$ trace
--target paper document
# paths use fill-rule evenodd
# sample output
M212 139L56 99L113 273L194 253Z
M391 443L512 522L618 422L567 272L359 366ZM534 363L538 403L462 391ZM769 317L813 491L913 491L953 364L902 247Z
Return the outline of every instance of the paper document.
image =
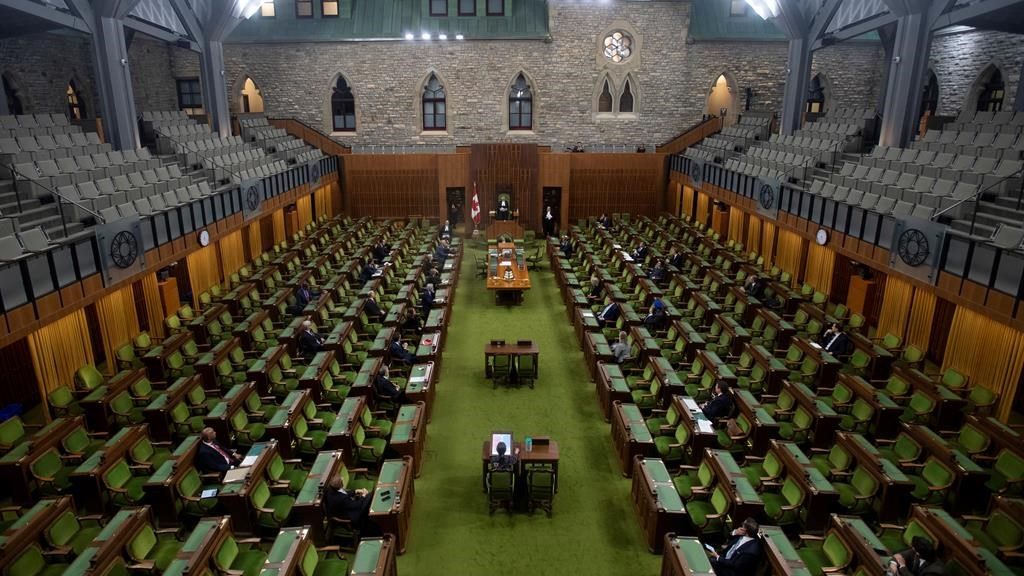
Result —
M709 420L705 420L697 420L698 431L702 433L710 433L714 432L712 422Z
M249 467L241 467L226 471L223 482L225 484L242 481L247 477L249 471Z
M215 497L218 493L218 489L206 489L201 492L201 498L204 499L211 498Z
M684 397L683 400L684 405L691 411L696 411L700 410L699 406L695 400L691 397Z
M252 466L256 461L259 455L247 455L242 461L240 465L243 468Z

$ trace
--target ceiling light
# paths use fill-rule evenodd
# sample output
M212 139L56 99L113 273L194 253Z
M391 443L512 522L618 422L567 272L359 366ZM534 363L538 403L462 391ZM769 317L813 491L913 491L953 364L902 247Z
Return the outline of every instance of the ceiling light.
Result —
M258 10L262 4L262 0L244 0L238 3L235 8L240 16L247 19L254 15Z
M459 33L461 34L456 34L455 39L458 40L464 40L464 38L463 34Z
M423 32L421 35L421 39L424 40L430 40L431 38L431 34L427 32Z
M441 40L446 40L448 39L447 35L442 33L443 34L439 34L438 39Z
M414 39L414 35L411 33L406 33L405 35L405 39L408 40L412 40Z
M780 8L778 0L746 0L746 2L762 19L766 20L777 17L780 12Z

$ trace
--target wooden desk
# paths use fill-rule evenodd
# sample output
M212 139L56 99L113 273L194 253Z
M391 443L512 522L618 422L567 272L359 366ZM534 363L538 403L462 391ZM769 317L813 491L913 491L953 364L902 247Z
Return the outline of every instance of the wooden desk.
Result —
M492 251L488 254L487 289L495 291L496 301L500 301L504 298L510 299L512 303L521 303L523 292L531 288L531 284L523 250L517 249L514 243L499 243L496 251Z
M199 436L188 436L174 451L171 458L163 463L149 478L143 487L147 500L152 507L157 522L161 527L177 526L179 522L177 506L178 500L178 485L181 480L190 470L194 469L194 458L197 452L200 441Z
M862 351L870 357L870 361L867 370L867 375L870 380L885 380L888 378L893 366L894 358L892 354L887 350L876 344L864 336L858 333L850 332L848 335L853 346L857 349Z
M270 380L270 372L275 367L280 367L282 374L286 377L298 378L298 373L294 368L287 370L281 365L282 360L285 356L289 356L287 349L284 345L279 345L267 349L249 368L247 372L248 379L256 384L258 392L262 396L268 396L272 394L272 384Z
M955 497L953 502L948 505L952 512L957 515L970 514L971 510L984 508L989 499L990 491L984 487L990 472L977 464L961 451L950 448L946 440L929 427L902 423L903 430L929 454L944 464L954 474L955 479L949 490Z
M521 344L513 343L497 344L487 343L484 347L484 357L485 375L488 379L492 376L491 372L492 358L499 356L508 356L510 359L510 368L520 356L532 356L534 360L534 364L539 373L539 348L536 343L531 341L531 344Z
M952 562L958 565L964 575L979 576L997 574L1012 574L1011 570L990 551L975 544L971 533L942 508L920 506L916 505L912 508L910 521L918 521L927 532L934 536L933 541L940 542L939 555L948 564Z
M653 337L645 327L641 326L631 326L628 332L628 344L630 347L630 357L641 363L653 358L661 356L661 350L659 341Z
M614 402L629 403L632 399L632 395L620 366L614 363L598 362L596 368L598 397L605 420L610 422L612 414L612 407ZM632 468L631 457L626 464L627 468Z
M829 519L829 513L836 508L840 496L831 483L811 462L796 443L772 440L771 450L786 469L786 475L794 480L801 488L805 495L804 507L807 511L803 524L804 530L817 533L823 531L827 527Z
M7 574L9 568L20 552L29 546L40 541L43 536L44 531L48 528L67 511L75 512L74 502L71 496L61 496L51 499L44 499L36 502L29 508L10 526L0 534L0 570Z
M622 474L629 478L633 472L633 462L635 457L656 458L657 456L652 436L638 407L634 404L628 403L624 404L617 400L612 403L612 437L619 460Z
M284 459L290 459L298 457L297 446L298 441L293 431L295 424L300 417L305 417L305 409L308 403L312 403L311 391L304 389L298 389L289 393L281 403L279 408L271 419L266 423L266 437L277 442L277 447Z
M377 524L385 533L394 535L398 554L404 554L408 540L415 493L411 459L406 457L401 460L385 460L382 466L369 510L369 519Z
M632 503L650 552L656 553L660 551L668 533L683 533L689 530L690 521L683 503L664 464L660 459L650 458L646 459L638 456L633 460Z
M703 455L704 461L708 462L710 467L718 481L718 485L722 487L727 495L730 502L729 516L734 519L753 518L759 518L763 516L764 503L759 494L728 451L708 448Z
M203 346L212 346L218 340L223 338L230 333L230 327L234 322L226 305L218 303L214 303L205 309L200 316L198 316L188 323L188 327L196 339L197 343ZM215 321L221 324L221 332L216 334L209 328ZM227 321L227 325L223 324Z
M707 553L699 539L695 537L680 537L668 532L665 537L661 571L661 576L716 576Z
M426 441L427 429L425 422L426 409L424 403L420 402L415 404L406 404L401 407L394 422L389 442L390 447L413 464L414 476L418 478L423 460L423 453Z
M251 314L243 320L236 323L233 329L233 335L241 340L243 348L249 351L256 351L258 346L262 344L256 340L255 332L259 329L263 330L263 339L273 339L276 334L272 321L268 313L262 309Z
M185 343L193 339L192 334L186 331L171 336L163 340L160 345L153 348L143 356L142 361L150 378L155 381L165 382L170 379L170 375L167 365L167 359L176 354L184 356L181 350Z
M684 320L677 320L672 322L672 327L676 333L676 338L684 341L681 358L676 359L676 365L688 365L694 361L698 352L705 349L706 343L702 334L698 331L689 323Z
M811 345L811 342L803 338L797 337L791 340L791 345L799 348L803 354L804 358L811 357L816 364L818 368L815 376L809 385L815 389L820 388L832 388L843 364L832 355L821 348ZM799 366L795 368L799 372Z
M730 298L734 301L734 307L732 311L733 316L744 326L749 326L753 321L759 310L763 308L763 303L759 300L747 294L745 290L741 285L735 285L730 286L726 297L726 304Z
M226 294L222 302L226 304L233 315L237 318L244 317L256 311L259 307L255 301L259 295L255 283L245 282L240 284Z
M201 355L194 365L195 372L201 379L203 387L206 391L219 396L222 391L218 366L223 362L231 363L230 354L237 347L241 347L241 342L237 337L220 342L207 352ZM231 371L233 372L237 369L233 366Z
M910 502L910 493L914 487L913 482L891 461L881 458L876 448L863 435L841 432L836 435L836 440L857 462L861 466L875 478L879 485L879 490L874 506L880 522L893 523L903 516Z
M203 418L205 426L212 428L215 432L217 437L230 446L234 446L235 440L235 434L230 422L233 415L239 410L247 411L246 404L249 397L254 394L259 395L254 381L233 386L222 398Z
M142 439L148 437L148 426L144 424L136 426L122 428L105 443L102 449L95 452L73 471L69 478L73 485L78 502L82 508L94 513L103 513L108 502L106 486L102 478L112 467L123 460L127 465L126 456L131 447Z
M817 448L827 448L832 445L841 417L838 413L822 401L804 384L787 381L783 388L789 390L797 402L797 409L801 407L810 413L813 418L810 434L810 440L812 445Z
M254 456L255 460L252 465L246 468L240 467L234 470L246 470L245 476L239 481L224 483L217 496L219 503L232 519L232 523L241 533L255 533L256 527L249 499L250 492L259 481L266 481L266 471L274 455L279 452L276 440L267 442L257 442L246 452L245 459Z
M609 363L614 363L614 357L609 344L603 334L599 332L589 332L585 334L584 340L583 351L588 369L592 380L596 380L597 376L596 367L599 362Z
M548 467L554 472L554 489L557 494L559 483L559 464L560 454L558 442L545 436L532 436L532 448L528 451L523 441L515 442L515 448L519 449L519 463L524 473L532 466L539 466ZM488 449L488 458L490 453Z
M687 464L698 465L706 449L717 447L717 434L711 422L704 414L695 401L690 396L674 395L671 401L680 416L680 423L686 426L690 433L691 439L689 449L685 451L684 459Z
M744 350L752 356L756 365L759 365L765 374L762 384L762 388L763 394L774 395L778 395L782 388L783 382L788 376L789 372L784 363L773 355L771 351L759 344L755 345L749 343Z
M586 334L591 333L599 333L601 329L597 321L595 313L588 307L575 306L572 309L574 327L576 332L577 340L582 347Z
M881 542L877 536L862 518L853 516L841 516L834 513L831 517L831 531L837 534L856 558L855 565L871 576L885 576L887 572L887 565L893 553L898 551L891 551Z
M781 528L776 526L761 526L762 540L766 556L771 567L771 573L778 576L813 576Z
M751 425L751 430L748 439L751 455L762 456L769 450L771 441L779 437L779 424L749 390L736 389L733 395L738 414L745 418Z
M89 429L98 432L107 432L116 427L113 413L109 407L115 397L129 390L130 386L142 380L147 378L143 368L129 371L120 372L104 384L99 386L80 400L79 404L83 409Z
M335 421L328 431L327 438L325 442L325 449L343 451L347 465L354 466L358 464L353 436L363 411L367 409L367 396L349 396L343 403L337 414Z
M721 330L723 334L728 334L730 341L730 347L726 351L728 355L738 357L743 350L745 345L751 341L751 334L733 318L720 314L716 318L713 324L717 324L721 326ZM723 352L720 349L719 353Z
M967 400L944 386L935 383L927 376L918 370L901 366L893 366L892 375L902 379L911 385L915 393L920 393L929 397L935 403L930 424L940 431L956 431L962 425L967 404Z
M328 487L331 480L344 466L344 460L341 450L320 452L311 466L306 479L296 496L295 504L292 510L292 517L297 524L310 527L315 541L322 542L326 540L324 532L325 512L323 500L324 490Z
M755 315L755 318L761 318L764 323L764 332L765 340L774 340L774 349L779 350L784 350L790 346L792 338L797 334L795 327L776 313L766 308L760 308ZM773 338L766 337L774 334Z
M852 392L854 399L861 398L874 408L874 414L868 429L872 432L872 436L877 439L894 439L899 432L900 416L903 412L903 408L897 404L887 395L860 377L845 373L839 373L836 386L844 386Z
M35 481L30 469L31 463L48 450L52 448L61 453L60 441L78 427L85 427L84 416L57 418L35 433L27 440L23 441L0 458L0 483L7 487L12 498L17 503L26 505L34 501L33 492Z

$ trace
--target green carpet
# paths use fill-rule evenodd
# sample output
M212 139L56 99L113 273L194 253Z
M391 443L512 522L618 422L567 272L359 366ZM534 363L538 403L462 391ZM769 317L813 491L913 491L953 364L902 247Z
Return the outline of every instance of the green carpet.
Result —
M630 481L620 474L610 435L610 429L600 416L598 401L549 265L531 275L533 288L526 293L524 305L510 308L496 306L482 279L474 277L474 257L482 253L470 249L465 253L448 333L421 477L416 480L416 496L407 553L399 558L399 572L405 576L450 575L567 575L572 574L630 576L659 573L660 557L648 553L630 501ZM561 455L559 485L552 519L540 511L534 513L497 511L491 517L481 483L481 446L493 430L512 430L518 440L528 435L548 435L559 442ZM533 339L540 347L540 373L535 388L494 388L483 376L483 345L491 339Z

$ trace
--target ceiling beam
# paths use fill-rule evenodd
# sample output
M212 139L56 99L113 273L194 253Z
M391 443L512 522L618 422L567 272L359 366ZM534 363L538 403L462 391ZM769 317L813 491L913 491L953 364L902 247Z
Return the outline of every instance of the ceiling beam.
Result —
M826 0L819 10L814 16L811 23L809 37L813 40L817 40L824 34L835 15L842 4L843 0Z
M929 14L932 19L932 31L961 24L965 21L999 10L1010 7L1024 5L1024 0L987 0L955 9L951 8L956 0L943 0L931 8L935 11ZM942 10L938 10L941 6Z
M825 46L823 40L828 39L830 44L838 43L847 41L873 31L897 21L898 17L891 13L881 13L851 25L839 29L827 34L813 42L812 46L812 50L816 50Z
M166 29L150 22L142 20L133 16L130 16L124 19L124 23L125 27L170 44L176 45L183 40L189 43L188 49L199 52L199 48L198 44L188 37Z
M198 44L202 44L206 38L203 29L198 20L195 12L186 0L170 0L171 5L175 12L180 22L192 40Z

